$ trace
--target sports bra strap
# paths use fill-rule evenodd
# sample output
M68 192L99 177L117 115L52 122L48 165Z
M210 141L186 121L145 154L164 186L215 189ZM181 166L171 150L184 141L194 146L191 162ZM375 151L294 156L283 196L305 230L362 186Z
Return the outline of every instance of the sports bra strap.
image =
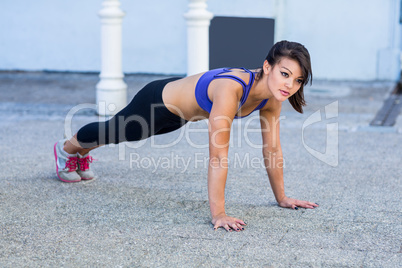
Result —
M223 68L221 73L216 74L214 75L214 79L223 78L231 79L238 82L242 85L243 89L243 93L240 102L239 110L241 107L246 101L248 97L250 90L251 87L254 82L255 78L254 73L244 68L240 67L241 68ZM238 77L233 75L227 74L233 70L231 69L240 69L249 74L250 75L250 79L248 85L245 81Z
M248 85L240 78L235 76L229 75L218 75L220 74L214 76L216 77L213 78L217 79L222 78L226 78L234 80L240 83L240 85L241 83L243 87L245 87Z

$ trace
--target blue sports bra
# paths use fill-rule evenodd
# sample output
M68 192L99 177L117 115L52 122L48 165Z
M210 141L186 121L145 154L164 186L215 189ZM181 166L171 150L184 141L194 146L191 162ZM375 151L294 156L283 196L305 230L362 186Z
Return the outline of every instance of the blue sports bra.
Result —
M250 74L250 80L248 84L238 77L228 74L233 68L222 68L209 71L205 73L200 77L195 89L195 94L196 100L200 107L207 112L210 113L212 108L212 102L209 98L208 93L208 87L212 80L222 78L226 78L231 79L241 84L243 88L243 94L240 101L240 105L238 110L243 106L247 99L251 88L255 80L255 76L253 72L244 68L234 68L237 69L241 69ZM268 99L264 99L250 114L256 110L261 109L267 103ZM239 117L235 116L235 118L243 118L249 115Z

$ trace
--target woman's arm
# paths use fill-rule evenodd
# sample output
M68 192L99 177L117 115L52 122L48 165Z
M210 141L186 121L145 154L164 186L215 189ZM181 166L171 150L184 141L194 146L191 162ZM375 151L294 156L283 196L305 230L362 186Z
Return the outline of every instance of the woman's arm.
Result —
M264 110L260 110L260 118L263 143L263 153L264 161L271 186L272 189L279 206L295 209L299 207L308 208L314 208L319 205L307 201L303 201L289 198L285 195L283 169L283 156L280 141L280 104L278 107Z
M212 221L214 228L223 227L228 231L234 230L239 231L243 229L244 221L227 216L225 212L225 200L224 195L228 169L228 153L230 137L230 131L231 125L238 108L238 102L240 98L238 91L239 84L228 80L219 79L219 83L214 83L218 90L213 90L213 97L212 95L213 106L209 116L209 157L210 155L208 170L208 194ZM242 90L241 85L239 90Z

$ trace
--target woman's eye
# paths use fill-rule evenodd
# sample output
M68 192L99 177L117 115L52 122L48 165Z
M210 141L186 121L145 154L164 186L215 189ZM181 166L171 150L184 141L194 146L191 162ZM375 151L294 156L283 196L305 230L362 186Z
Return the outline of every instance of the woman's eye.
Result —
M296 81L300 84L304 83L303 82L303 80L299 79Z
M290 76L285 72L281 72L282 75L287 78L288 77Z

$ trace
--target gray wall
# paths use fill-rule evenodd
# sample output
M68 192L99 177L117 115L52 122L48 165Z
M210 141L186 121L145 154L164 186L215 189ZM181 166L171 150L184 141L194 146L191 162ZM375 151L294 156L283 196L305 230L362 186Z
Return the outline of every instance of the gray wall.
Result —
M275 41L286 39L304 43L311 53L315 78L342 80L395 80L400 76L399 53L401 45L399 19L400 0L311 0L307 1L293 0L208 0L208 10L219 16L269 18L275 18ZM101 7L102 0L73 0L67 1L45 0L3 0L0 12L0 70L23 70L100 71L100 21L97 14ZM123 71L127 73L147 73L184 74L186 70L186 23L182 15L187 11L188 0L163 1L159 0L142 1L136 0L121 0L122 8L127 14L123 22ZM245 36L250 33L238 33ZM260 59L265 57L265 52Z

